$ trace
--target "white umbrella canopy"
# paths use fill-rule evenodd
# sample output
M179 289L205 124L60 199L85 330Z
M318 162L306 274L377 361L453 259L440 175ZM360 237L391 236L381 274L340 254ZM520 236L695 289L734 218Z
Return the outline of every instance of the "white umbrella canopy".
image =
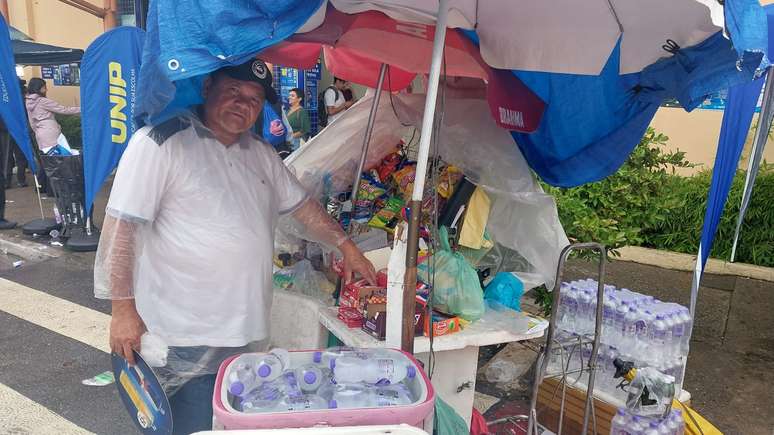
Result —
M672 40L679 48L696 45L723 28L723 7L715 0L542 0L538 1L496 0L450 0L448 28L475 29L480 41L480 49L483 59L493 68L591 75L599 75L619 40L621 44L621 74L637 72L668 54L662 47ZM329 0L334 7L346 13L355 13L370 10L378 10L400 21L427 23L435 23L439 4L438 0Z

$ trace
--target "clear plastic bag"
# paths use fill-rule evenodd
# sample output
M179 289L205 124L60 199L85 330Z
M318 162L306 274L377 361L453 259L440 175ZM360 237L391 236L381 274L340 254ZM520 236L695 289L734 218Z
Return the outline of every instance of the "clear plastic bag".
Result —
M435 253L430 261L435 270L429 270L428 266L422 267L424 274L423 279L433 283L432 298L433 307L442 312L458 316L469 321L476 321L484 314L484 306L483 291L480 284L477 272L465 259L462 254L453 252L448 244L448 234L445 227L440 227L439 232L439 241L441 249Z

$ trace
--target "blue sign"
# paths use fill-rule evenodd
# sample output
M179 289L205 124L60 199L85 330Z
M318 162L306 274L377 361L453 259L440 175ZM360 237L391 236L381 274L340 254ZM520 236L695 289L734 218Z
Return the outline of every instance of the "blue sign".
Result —
M14 140L23 152L33 172L38 171L31 144L25 106L22 98L20 84L16 72L9 30L2 16L0 16L0 117Z
M86 49L80 68L84 179L86 210L90 210L94 199L104 181L117 165L132 135L138 127L134 121L138 79L145 32L137 27L118 27L100 36Z
M56 67L50 66L42 66L41 69L41 74L43 79L54 79L54 68Z

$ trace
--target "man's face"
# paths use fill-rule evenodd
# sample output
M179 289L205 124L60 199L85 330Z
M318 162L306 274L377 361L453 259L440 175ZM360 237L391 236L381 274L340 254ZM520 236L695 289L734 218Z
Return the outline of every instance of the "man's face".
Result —
M214 131L219 131L233 135L238 135L250 129L255 123L264 103L265 95L263 87L257 83L237 80L222 74L205 82L203 95L205 99L204 107L207 126Z
M343 90L348 88L349 87L349 83L347 81L341 80L337 80L334 85L334 86L340 90Z

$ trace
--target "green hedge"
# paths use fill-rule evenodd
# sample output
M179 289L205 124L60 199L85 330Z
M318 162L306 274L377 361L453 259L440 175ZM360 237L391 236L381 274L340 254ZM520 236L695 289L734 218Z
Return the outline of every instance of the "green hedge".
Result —
M691 178L674 177L669 184L672 197L676 198L678 205L670 210L663 221L645 232L643 246L693 254L697 252L701 229L707 204L707 196L711 180L711 171L705 171ZM750 202L740 234L735 261L770 267L774 267L774 165L763 165L758 175ZM734 179L724 211L716 235L711 256L718 259L729 260L745 181L745 171L738 171Z
M693 177L682 177L674 174L673 167L691 167L683 152L665 152L663 146L669 138L650 129L624 165L614 174L601 181L569 189L554 188L544 184L544 188L556 198L561 221L569 238L578 241L597 241L611 247L611 254L616 255L615 249L627 245L642 246L694 254L698 247L712 172L704 171ZM774 267L774 170L774 166L764 164L760 171L740 239L736 261ZM729 199L710 256L726 260L730 259L730 252L744 181L744 173L740 171L734 180Z
M56 119L62 128L62 132L66 137L71 148L78 149L82 148L81 115L55 115Z

